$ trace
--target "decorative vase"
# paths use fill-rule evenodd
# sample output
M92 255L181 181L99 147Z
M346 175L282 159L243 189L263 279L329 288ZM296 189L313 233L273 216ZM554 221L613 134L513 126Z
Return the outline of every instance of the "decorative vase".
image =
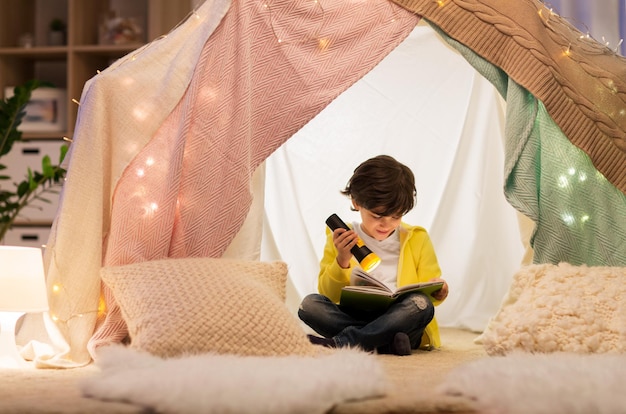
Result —
M61 46L65 44L65 33L62 31L50 31L48 34L48 45L51 46Z

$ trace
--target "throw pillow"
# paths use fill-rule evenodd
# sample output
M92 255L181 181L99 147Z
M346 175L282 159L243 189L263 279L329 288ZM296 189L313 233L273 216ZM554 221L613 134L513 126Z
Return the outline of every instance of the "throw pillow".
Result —
M112 291L128 326L132 347L163 357L212 352L223 354L270 356L291 355L312 355L316 353L296 317L291 314L284 303L287 266L282 262L259 262L209 258L183 258L158 260L119 266L104 267L101 271L102 279Z
M498 312L490 321L484 333L478 338L489 355L504 355L516 351L543 353L560 352L589 353L626 352L626 267L598 267L578 266L562 263L558 265L545 264L522 267L514 276L511 287Z

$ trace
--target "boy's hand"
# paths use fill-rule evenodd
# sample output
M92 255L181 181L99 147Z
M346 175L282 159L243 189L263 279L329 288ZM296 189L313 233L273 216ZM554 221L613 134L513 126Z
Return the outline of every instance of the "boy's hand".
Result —
M352 230L347 230L342 228L334 229L333 236L333 242L338 252L337 259L336 259L339 266L345 269L350 267L350 259L352 258L352 254L350 250L357 243L358 239L358 235Z
M448 291L449 293L447 282L444 280L440 278L431 279L432 282L439 281L444 282L442 288L436 291L431 294L432 297L437 300L442 301L448 296Z

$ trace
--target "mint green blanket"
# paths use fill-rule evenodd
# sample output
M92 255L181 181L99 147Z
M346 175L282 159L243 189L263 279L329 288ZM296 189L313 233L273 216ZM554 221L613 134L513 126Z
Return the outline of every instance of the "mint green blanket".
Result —
M569 141L547 112L542 102L510 78L501 69L485 60L464 45L452 39L432 24L435 30L453 47L460 52L473 67L494 85L507 102L505 136L504 195L511 205L536 223L536 227L530 242L534 250L534 263L552 263L567 262L574 265L603 266L626 266L626 196L605 178L594 166L587 155Z

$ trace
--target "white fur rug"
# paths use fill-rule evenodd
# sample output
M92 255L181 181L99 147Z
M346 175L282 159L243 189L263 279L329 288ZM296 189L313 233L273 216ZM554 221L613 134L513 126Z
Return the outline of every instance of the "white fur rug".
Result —
M523 353L500 357L485 358L460 366L449 373L439 390L445 394L468 398L476 403L476 410L484 414L619 414L626 413L626 354L573 354L569 353L539 354Z
M81 383L81 390L84 396L109 401L127 402L161 413L273 413L324 413L340 402L382 396L387 392L388 384L383 368L373 355L356 350L344 349L319 357L242 357L227 355L206 354L170 359L163 359L122 346L110 346L99 350L97 365L102 369L100 374Z

